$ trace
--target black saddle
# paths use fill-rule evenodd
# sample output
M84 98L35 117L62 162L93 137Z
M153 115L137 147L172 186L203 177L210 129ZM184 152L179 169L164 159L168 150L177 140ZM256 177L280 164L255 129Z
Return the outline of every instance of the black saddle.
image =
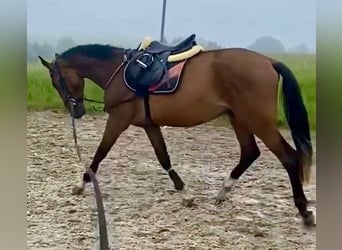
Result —
M134 49L134 50L129 49L125 51L127 62L124 71L124 80L127 86L134 91L140 96L145 97L149 95L148 88L160 82L171 67L178 63L176 62L168 62L168 57L173 54L177 54L188 50L197 44L196 41L196 34L191 35L174 46L165 45L155 40L151 42L147 48L143 50Z
M196 40L196 36L197 35L193 34L192 35L178 43L177 45L171 46L165 45L155 40L151 42L151 43L145 51L152 54L158 54L166 52L169 52L169 55L176 54L186 51L190 49L197 44L195 38Z

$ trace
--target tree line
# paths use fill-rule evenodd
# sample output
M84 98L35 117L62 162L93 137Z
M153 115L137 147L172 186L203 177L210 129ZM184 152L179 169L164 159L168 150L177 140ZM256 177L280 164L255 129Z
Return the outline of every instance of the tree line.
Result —
M45 42L41 43L37 42L27 42L27 60L29 63L38 62L38 55L50 60L53 58L55 53L60 53L78 44L71 38L67 37L63 37L56 42L56 45L49 44ZM247 48L255 51L267 54L279 54L286 53L307 54L312 53L308 47L308 46L304 44L300 44L292 48L287 48L283 45L281 41L272 37L268 36L264 36L256 39L257 40L247 47ZM214 41L206 40L202 38L197 38L198 43L202 45L206 49L218 49L223 48L223 46ZM179 37L175 38L169 42L165 40L165 43L170 44L175 44L185 38Z
M41 43L37 42L27 42L27 62L31 62L30 63L39 61L38 60L38 56L42 56L42 57L47 59L50 60L54 57L55 53L60 53L76 45L76 42L72 39L68 37L63 37L57 41L56 45L49 44L45 42Z

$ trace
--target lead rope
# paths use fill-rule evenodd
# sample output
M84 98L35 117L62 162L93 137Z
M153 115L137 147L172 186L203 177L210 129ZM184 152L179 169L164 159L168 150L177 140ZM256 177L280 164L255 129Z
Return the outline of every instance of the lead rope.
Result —
M96 200L98 215L99 232L100 238L100 250L109 250L108 236L105 216L105 212L102 198L99 186L94 172L89 167L83 166L85 167L85 171L88 173L93 184ZM80 163L82 161L81 156L80 149L77 142L77 135L76 131L75 120L73 116L74 111L74 107L73 103L70 103L70 113L73 130L73 134L75 146Z

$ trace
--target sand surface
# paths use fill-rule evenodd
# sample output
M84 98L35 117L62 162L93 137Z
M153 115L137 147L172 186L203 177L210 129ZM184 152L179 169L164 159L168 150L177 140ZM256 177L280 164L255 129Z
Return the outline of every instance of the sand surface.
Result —
M143 130L133 126L124 132L101 165L97 176L104 199L111 249L234 249L306 249L316 249L316 231L303 228L292 199L292 193L287 174L276 157L258 140L262 155L241 178L231 192L228 200L217 206L213 198L217 193L227 172L233 169L239 158L239 146L231 129L202 125L191 129L173 128L164 128L163 132L174 169L179 173L191 194L196 198L192 207L183 207L181 195L175 191L172 182L157 161L151 146ZM28 205L27 218L28 223L27 236L28 249L83 249L93 249L96 238L96 205L92 186L90 184L82 196L71 196L71 190L74 185L79 183L85 163L89 163L100 141L107 116L85 116L81 121L77 121L78 136L84 163L79 163L74 148L70 120L65 114L50 112L32 112L27 115L28 128L27 132L28 156L27 176L28 180L27 191ZM309 200L316 200L316 185L314 181L304 189ZM288 142L290 139L288 132L284 132Z

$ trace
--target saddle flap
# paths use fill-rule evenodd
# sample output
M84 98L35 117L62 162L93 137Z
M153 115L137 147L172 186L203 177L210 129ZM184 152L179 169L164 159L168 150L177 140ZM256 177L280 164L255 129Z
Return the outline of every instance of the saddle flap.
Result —
M163 62L158 56L154 56L143 51L135 54L125 67L124 74L125 81L131 86L135 89L141 89L139 90L146 89L150 86L159 82L162 78L165 73L166 69L165 62Z

